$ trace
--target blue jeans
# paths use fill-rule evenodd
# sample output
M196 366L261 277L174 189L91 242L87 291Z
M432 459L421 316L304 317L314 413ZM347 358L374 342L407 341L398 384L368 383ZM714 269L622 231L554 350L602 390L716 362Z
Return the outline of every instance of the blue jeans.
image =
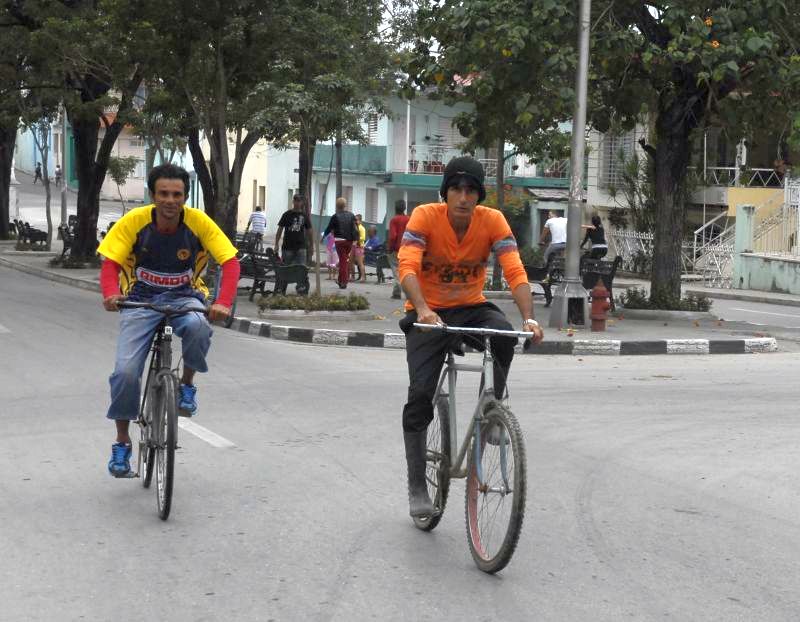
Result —
M304 248L294 250L283 248L282 251L282 256L284 265L306 265L306 249Z
M155 331L163 316L160 312L149 309L121 309L120 330L117 346L115 369L109 379L111 398L107 418L117 420L136 420L139 414L142 375ZM175 332L181 339L184 366L199 372L207 372L206 356L209 349L212 330L203 313L192 312L172 317L169 322ZM203 310L203 304L195 297L173 297L163 294L150 299L155 304L162 303L177 307L186 306Z

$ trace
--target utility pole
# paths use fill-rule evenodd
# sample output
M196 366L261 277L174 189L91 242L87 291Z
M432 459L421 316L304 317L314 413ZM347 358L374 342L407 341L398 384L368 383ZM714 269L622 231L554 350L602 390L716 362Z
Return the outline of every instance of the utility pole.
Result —
M584 179L585 129L586 128L591 6L591 0L581 0L580 5L579 38L579 58L576 80L576 99L573 120L571 144L571 173L568 212L565 278L554 293L554 301L549 323L549 327L562 328L568 324L568 314L571 300L575 300L583 309L584 327L589 327L588 297L580 278L580 239L583 205Z
M67 124L66 111L64 107L60 105L61 119L62 120L60 153L61 157L61 169L62 173L60 191L61 215L61 226L66 225L68 221L67 212L67 182L68 178L66 164L66 149L67 141L66 137L67 131Z

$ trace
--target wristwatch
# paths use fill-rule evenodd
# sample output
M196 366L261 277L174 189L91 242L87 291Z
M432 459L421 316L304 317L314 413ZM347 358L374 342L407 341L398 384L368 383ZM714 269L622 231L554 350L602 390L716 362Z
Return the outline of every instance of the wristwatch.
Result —
M536 328L540 327L539 323L534 319L525 319L523 323L524 325L528 325L532 326Z

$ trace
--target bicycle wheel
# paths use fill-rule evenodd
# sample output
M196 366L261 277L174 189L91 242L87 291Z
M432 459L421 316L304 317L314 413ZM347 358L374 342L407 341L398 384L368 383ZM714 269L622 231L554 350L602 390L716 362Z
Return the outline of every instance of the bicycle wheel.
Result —
M159 388L153 428L157 439L155 455L157 502L159 516L163 521L168 518L171 507L174 474L175 452L177 444L177 390L175 377L168 373L161 373L158 384Z
M450 455L449 405L446 397L440 397L436 405L436 413L433 420L428 426L427 437L426 476L428 492L433 502L435 513L428 517L413 517L415 526L424 531L430 531L436 527L442 518L448 497L450 477L449 473L450 465Z
M510 411L498 403L488 405L479 427L478 437L474 439L469 453L465 502L466 527L471 553L476 565L485 572L494 573L505 567L512 557L520 536L524 514L526 490L526 459L524 443L518 422Z
M143 399L141 415L139 424L140 428L139 455L139 474L144 488L148 488L152 480L155 457L155 438L153 434L153 415L157 398L157 393L155 389L155 373L150 372L146 383L146 387Z

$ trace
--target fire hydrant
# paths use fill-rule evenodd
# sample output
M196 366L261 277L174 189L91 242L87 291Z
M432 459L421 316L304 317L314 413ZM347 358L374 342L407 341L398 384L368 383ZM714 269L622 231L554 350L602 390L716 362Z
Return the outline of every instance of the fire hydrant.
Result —
M611 306L609 300L609 293L604 284L600 277L595 286L591 291L591 332L604 332L606 329L606 323L608 316L607 312Z

